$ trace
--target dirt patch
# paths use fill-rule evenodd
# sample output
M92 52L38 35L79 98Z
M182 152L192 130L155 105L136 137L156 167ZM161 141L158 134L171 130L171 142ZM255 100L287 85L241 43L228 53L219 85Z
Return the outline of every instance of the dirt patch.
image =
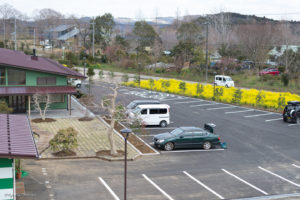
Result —
M52 153L53 155L58 157L71 156L76 156L76 153L72 151L64 152L65 151L60 151L58 152Z
M78 121L91 121L95 118L87 117L81 117L83 118L79 118Z
M103 150L96 152L96 156L99 157L123 157L125 153L124 151L118 150L117 151L117 155L114 155L114 156L110 154L110 150Z
M36 119L30 120L35 123L40 123L47 122L47 123L51 122L55 122L57 120L50 118L45 118L45 120L42 120L42 118L38 118Z
M138 149L141 153L146 153L144 154L151 153L157 153L155 152L148 146L143 142L134 134L130 134L128 138L128 141ZM123 134L119 131L125 128L124 127L118 123L116 123L114 129L120 133L121 135ZM110 124L110 120L106 118L102 118L109 124ZM123 136L124 138L124 135Z

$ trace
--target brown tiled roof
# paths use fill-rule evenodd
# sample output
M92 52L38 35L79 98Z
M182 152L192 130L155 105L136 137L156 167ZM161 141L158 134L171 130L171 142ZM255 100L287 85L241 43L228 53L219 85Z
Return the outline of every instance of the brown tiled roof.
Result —
M0 65L12 66L14 67L26 69L35 71L39 71L44 72L56 74L68 76L80 78L85 78L83 75L66 67L55 61L47 58L41 57L32 57L31 55L27 55L22 52L18 51L9 50L9 49L0 48Z
M24 95L43 94L74 94L76 93L76 89L72 86L19 86L15 87L0 87L0 96L19 95Z
M31 128L27 116L23 115L14 115L0 114L0 157L13 158L38 158L38 154L35 143L33 137Z

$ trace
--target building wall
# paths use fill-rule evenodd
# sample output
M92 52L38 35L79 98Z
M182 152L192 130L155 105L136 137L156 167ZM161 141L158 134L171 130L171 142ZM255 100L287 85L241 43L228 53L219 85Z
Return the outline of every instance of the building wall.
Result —
M14 199L14 174L13 159L4 158L0 158L0 199L11 200L9 199Z
M4 67L6 71L6 85L0 85L0 87L22 86L44 86L42 85L37 85L37 78L40 77L56 77L56 84L54 85L46 85L49 86L66 86L68 85L67 81L67 77L62 75L53 74L41 72L34 71L28 70L23 70L19 69L17 70L25 71L26 75L26 84L24 85L8 85L8 80L7 76L8 76L7 70L8 68L12 69L16 69L18 68L0 66L1 67L3 68ZM64 101L62 102L56 102L51 104L49 109L66 109L68 104L67 97L67 95L64 95ZM26 96L26 109L28 109L28 99ZM34 103L31 103L31 110L35 109L34 108ZM42 105L41 103L41 107L44 107L43 103Z

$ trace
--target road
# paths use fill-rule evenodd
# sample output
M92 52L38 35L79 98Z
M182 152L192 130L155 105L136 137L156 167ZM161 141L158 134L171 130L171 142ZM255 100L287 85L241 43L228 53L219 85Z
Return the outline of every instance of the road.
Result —
M135 88L122 87L119 91L118 102L126 105L134 99L157 99L171 106L171 123L167 128L153 127L147 127L147 134L140 135L146 142L151 143L152 135L168 131L180 126L202 126L207 122L211 122L217 125L215 132L221 136L221 140L227 142L228 148L224 150L214 149L208 151L198 150L182 150L170 152L160 151L161 155L151 156L145 156L128 164L128 199L170 200L248 199L280 199L294 199L300 198L300 125L284 123L281 119L281 114L235 106L203 100L156 92ZM41 161L31 169L47 168L55 199L101 199L114 200L123 199L123 163L117 162L109 162L93 159L77 160ZM93 93L98 101L104 96L109 94L109 84L96 82L93 87ZM34 178L38 180L43 176L33 172Z

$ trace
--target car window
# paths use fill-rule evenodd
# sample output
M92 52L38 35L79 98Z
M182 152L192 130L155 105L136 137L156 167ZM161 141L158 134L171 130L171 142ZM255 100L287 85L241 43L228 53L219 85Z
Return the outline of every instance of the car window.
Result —
M225 79L228 81L232 81L233 80L229 77Z
M223 76L223 81L225 81L225 78Z
M134 109L136 107L136 103L135 102L131 102L127 107L129 109Z
M184 132L180 135L186 137L190 137L194 136L193 132L187 131L185 132Z
M171 134L177 136L179 135L184 131L180 128L176 128L178 129L174 129L172 132L171 130Z
M146 115L147 113L147 109L142 109L141 112L142 115Z
M199 131L195 131L194 134L194 136L205 136L208 134L205 132Z

